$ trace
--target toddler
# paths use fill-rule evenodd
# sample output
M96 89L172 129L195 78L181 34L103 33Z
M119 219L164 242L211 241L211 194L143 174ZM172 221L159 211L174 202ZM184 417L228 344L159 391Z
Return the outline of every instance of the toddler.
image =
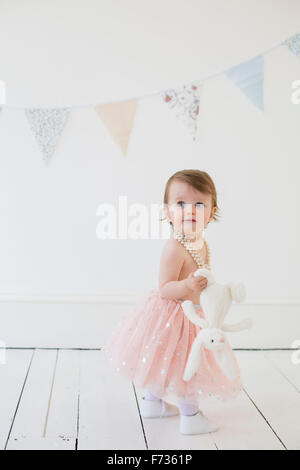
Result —
M203 277L194 277L194 272L202 266L210 270L209 250L203 231L212 220L217 220L218 213L217 194L213 180L206 172L198 170L183 170L175 173L167 180L164 196L164 215L171 227L171 237L166 242L161 253L158 286L143 296L121 323L104 347L105 356L115 370L145 390L145 394L141 400L140 413L145 418L168 417L180 414L180 422L179 431L183 434L198 434L217 431L218 427L216 423L206 417L199 407L205 397L214 396L222 400L233 399L242 389L239 367L231 347L228 345L236 365L237 379L230 381L222 372L215 361L213 352L202 348L202 358L199 368L189 381L185 382L182 377L192 344L201 328L190 322L184 314L181 304L184 300L191 300L199 317L205 318L201 305L200 294L207 284L207 279ZM169 401L178 403L179 409Z

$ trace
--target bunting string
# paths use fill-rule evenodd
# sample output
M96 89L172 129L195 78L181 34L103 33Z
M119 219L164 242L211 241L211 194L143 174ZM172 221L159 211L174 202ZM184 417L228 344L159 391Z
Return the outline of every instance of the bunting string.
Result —
M86 108L93 107L96 105L101 104L101 105L113 103L120 103L124 101L129 101L151 97L157 96L164 92L166 92L171 89L177 89L182 87L182 83L174 86L170 86L164 90L160 89L160 90L141 95L128 98L113 100L108 101L99 103L100 102L83 104L68 105L38 106L39 109L45 108L50 109L66 108L70 109L77 108ZM281 40L271 47L254 56L247 60L248 61L252 60L259 56L263 55L264 56L268 54L279 47L285 45L291 49L293 48L288 46L294 43L294 52L298 51L298 55L300 55L299 51L300 45L300 33L294 35L283 41ZM225 74L228 69L233 68L238 66L242 63L240 62L230 67L214 72L210 74L205 75L197 79L190 82L185 83L185 86L191 86L195 81L199 81L203 82L210 79L214 78L220 75ZM1 104L0 108L23 109L32 107L32 105L24 106L18 106L5 104ZM295 43L297 40L297 44Z
M283 41L280 42L258 55L227 69L204 76L197 80L162 91L153 92L129 99L109 101L101 104L96 103L61 106L41 106L37 107L17 106L5 104L0 104L0 112L3 108L19 110L23 110L42 155L43 162L48 165L53 155L72 108L93 108L123 155L126 156L139 100L156 96L164 102L188 131L191 137L195 141L197 136L198 120L200 114L203 85L205 81L222 74L228 78L260 112L264 112L264 56L280 46L285 46L295 55L300 58L300 32Z

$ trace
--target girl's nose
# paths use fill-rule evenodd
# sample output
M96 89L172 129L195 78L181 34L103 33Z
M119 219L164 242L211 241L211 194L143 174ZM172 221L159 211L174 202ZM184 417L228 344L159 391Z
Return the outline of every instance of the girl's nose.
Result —
M195 209L193 205L194 204L187 204L184 209L185 209L185 213L188 214L196 215L195 214Z

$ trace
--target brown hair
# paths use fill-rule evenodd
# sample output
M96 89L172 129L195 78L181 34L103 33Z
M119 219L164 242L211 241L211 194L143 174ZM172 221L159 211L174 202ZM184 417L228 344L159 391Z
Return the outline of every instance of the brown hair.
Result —
M179 171L173 174L168 180L165 187L164 198L164 205L168 204L169 192L171 184L175 179L185 182L197 190L205 194L210 194L212 199L212 208L216 207L216 211L213 217L213 220L218 221L220 216L219 214L220 210L217 204L217 194L215 186L213 181L211 177L204 171L190 169ZM160 221L165 219L164 216Z

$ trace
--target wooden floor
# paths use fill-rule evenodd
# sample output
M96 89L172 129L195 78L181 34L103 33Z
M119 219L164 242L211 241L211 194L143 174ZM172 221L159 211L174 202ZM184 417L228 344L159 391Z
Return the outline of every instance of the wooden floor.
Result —
M179 433L179 416L161 419L142 419L139 413L139 402L143 392L108 368L102 350L8 349L1 352L0 377L0 448L8 450L17 449L64 449L68 450L101 449L215 449L300 449L300 365L292 362L292 351L235 351L242 371L244 389L237 399L231 402L223 403L215 399L205 400L202 408L206 415L217 420L221 426L218 432L204 435L184 436Z

